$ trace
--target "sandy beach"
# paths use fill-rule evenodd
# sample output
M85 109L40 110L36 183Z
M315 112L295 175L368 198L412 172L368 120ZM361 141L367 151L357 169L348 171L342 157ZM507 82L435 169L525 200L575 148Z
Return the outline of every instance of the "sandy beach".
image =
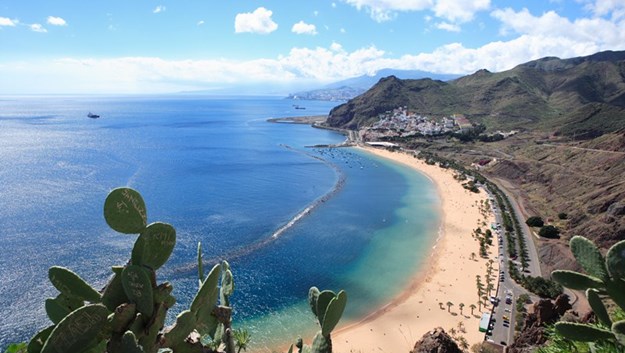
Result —
M469 345L483 341L484 335L479 330L479 323L481 312L490 310L491 306L479 308L476 280L476 276L481 276L481 281L485 287L488 259L479 257L479 242L472 234L475 229L479 227L486 231L494 219L491 212L484 212L480 202L488 197L483 191L477 194L464 189L459 181L453 178L453 171L429 165L407 154L366 147L365 150L376 155L407 165L428 176L436 186L441 199L441 227L439 237L432 251L429 261L407 286L403 293L385 306L360 322L343 323L333 335L334 351L338 353L357 352L387 352L392 353L409 352L415 343L427 332L437 327L441 327L456 336L463 336ZM493 264L493 284L497 284L498 265L496 260ZM489 258L494 259L497 255L496 237L494 245L490 247ZM471 304L477 306L473 311ZM448 301L454 305L448 306ZM460 308L461 302L465 307Z

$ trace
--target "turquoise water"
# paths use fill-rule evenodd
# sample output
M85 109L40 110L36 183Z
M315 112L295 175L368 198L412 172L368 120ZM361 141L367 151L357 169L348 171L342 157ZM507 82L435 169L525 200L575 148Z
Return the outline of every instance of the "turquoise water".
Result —
M153 97L0 97L0 245L5 251L0 264L0 350L11 342L25 340L48 324L43 306L45 298L57 295L47 280L47 269L53 265L69 266L96 287L104 286L111 266L126 263L135 237L118 234L108 228L102 219L102 204L109 189L126 185L141 191L148 207L148 220L169 222L177 228L178 242L169 263L159 271L159 281L171 280L178 303L172 310L173 315L187 307L197 288L195 253L198 240L203 242L204 256L209 262L227 258L234 269L236 288L232 301L237 326L250 328L255 347L272 346L301 335L308 337L317 329L305 302L309 286L348 290L349 301L345 319L357 320L397 295L427 255L438 226L438 199L430 182L422 175L354 149L313 149L305 146L343 141L343 135L302 125L266 123L267 118L300 115L327 114L334 104L327 102L305 102L306 110L295 110L292 101L277 98L157 96ZM321 198L319 205L274 239L271 235ZM89 111L102 115L100 119L85 118Z

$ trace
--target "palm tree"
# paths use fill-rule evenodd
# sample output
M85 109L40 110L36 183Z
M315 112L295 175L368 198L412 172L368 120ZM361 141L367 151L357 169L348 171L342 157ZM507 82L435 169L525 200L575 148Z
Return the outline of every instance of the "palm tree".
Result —
M441 310L445 309L443 307L443 303L441 302L439 302L439 306L441 309Z
M243 329L235 329L233 332L233 336L236 342L235 346L239 348L238 349L237 353L240 353L242 349L243 350L246 351L251 340L251 336L247 330Z
M486 288L487 291L489 296L491 295L491 290L495 289L494 288L494 285L492 283L488 283L487 287Z
M462 316L463 307L466 306L462 303L459 303L458 305L460 309L460 313Z
M478 311L481 311L481 307L482 303L481 300L478 300Z
M470 256L470 259L474 261L476 260L476 253L474 252L472 252Z
M455 305L451 302L449 300L446 304L448 308L448 312L450 312L450 310L451 306Z
M469 306L471 310L471 315L475 314L474 313L474 309L476 308L476 305L473 304L469 304L471 305Z

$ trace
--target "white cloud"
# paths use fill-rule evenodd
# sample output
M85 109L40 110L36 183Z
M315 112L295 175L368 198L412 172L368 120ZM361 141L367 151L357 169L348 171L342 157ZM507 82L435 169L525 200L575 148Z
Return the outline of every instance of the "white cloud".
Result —
M203 20L201 20L197 22L197 26L200 26L205 24L205 21Z
M45 33L48 31L40 24L37 23L29 25L30 29L35 32L41 33Z
M278 26L271 18L273 12L263 7L259 7L253 13L240 13L235 16L235 33L246 33L244 32L253 33L268 34L276 30Z
M313 14L315 17L319 15L319 11L315 10L314 12L313 10Z
M337 6L338 5L334 2L332 2L331 5L332 8L336 8Z
M440 22L436 24L436 28L447 31L452 32L460 32L461 30L460 26L458 25L445 22Z
M156 14L157 13L165 12L166 11L166 7L162 5L157 5L159 6L156 6L152 12Z
M490 0L437 0L434 9L436 16L450 21L462 23L473 20L475 13L489 9L490 5Z
M398 12L420 11L429 10L433 11L437 17L442 18L448 21L460 23L471 21L477 12L489 9L491 0L342 0L360 10L363 8L370 14L372 18L378 22L388 21L394 19Z
M8 18L2 17L0 17L0 26L9 26L14 27L20 21L13 19L13 20Z
M299 22L293 25L291 31L294 33L299 34L303 34L316 35L317 33L316 26L312 24L308 24L303 21L299 21Z
M51 25L58 26L67 26L67 22L62 18L61 17L49 16L47 19L47 23Z
M586 3L585 8L591 11L597 16L610 16L613 20L617 20L625 18L625 3L621 0L585 0L584 2Z
M342 45L336 42L332 42L330 49L333 51L342 51L343 49Z
M345 34L346 32L345 28L340 28L340 33Z
M569 42L577 47L592 48L599 50L623 48L625 41L625 20L617 21L612 21L599 17L576 19L572 21L559 15L553 11L546 12L539 16L534 16L526 9L517 12L511 9L493 11L491 15L502 22L501 33L506 34L515 33L521 35L544 38L551 40L561 40Z

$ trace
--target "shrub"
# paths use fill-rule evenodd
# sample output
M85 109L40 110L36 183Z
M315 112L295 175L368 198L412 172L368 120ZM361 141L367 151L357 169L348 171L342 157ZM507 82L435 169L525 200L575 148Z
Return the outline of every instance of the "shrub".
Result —
M560 212L562 213L558 213L558 218L561 220L566 220L568 218L568 214L566 213Z
M544 222L541 217L535 216L531 216L533 217L529 217L526 221L526 224L531 227L543 227L544 223Z
M542 227L539 232L539 236L547 238L558 238L560 232L558 228L552 225L548 225Z

